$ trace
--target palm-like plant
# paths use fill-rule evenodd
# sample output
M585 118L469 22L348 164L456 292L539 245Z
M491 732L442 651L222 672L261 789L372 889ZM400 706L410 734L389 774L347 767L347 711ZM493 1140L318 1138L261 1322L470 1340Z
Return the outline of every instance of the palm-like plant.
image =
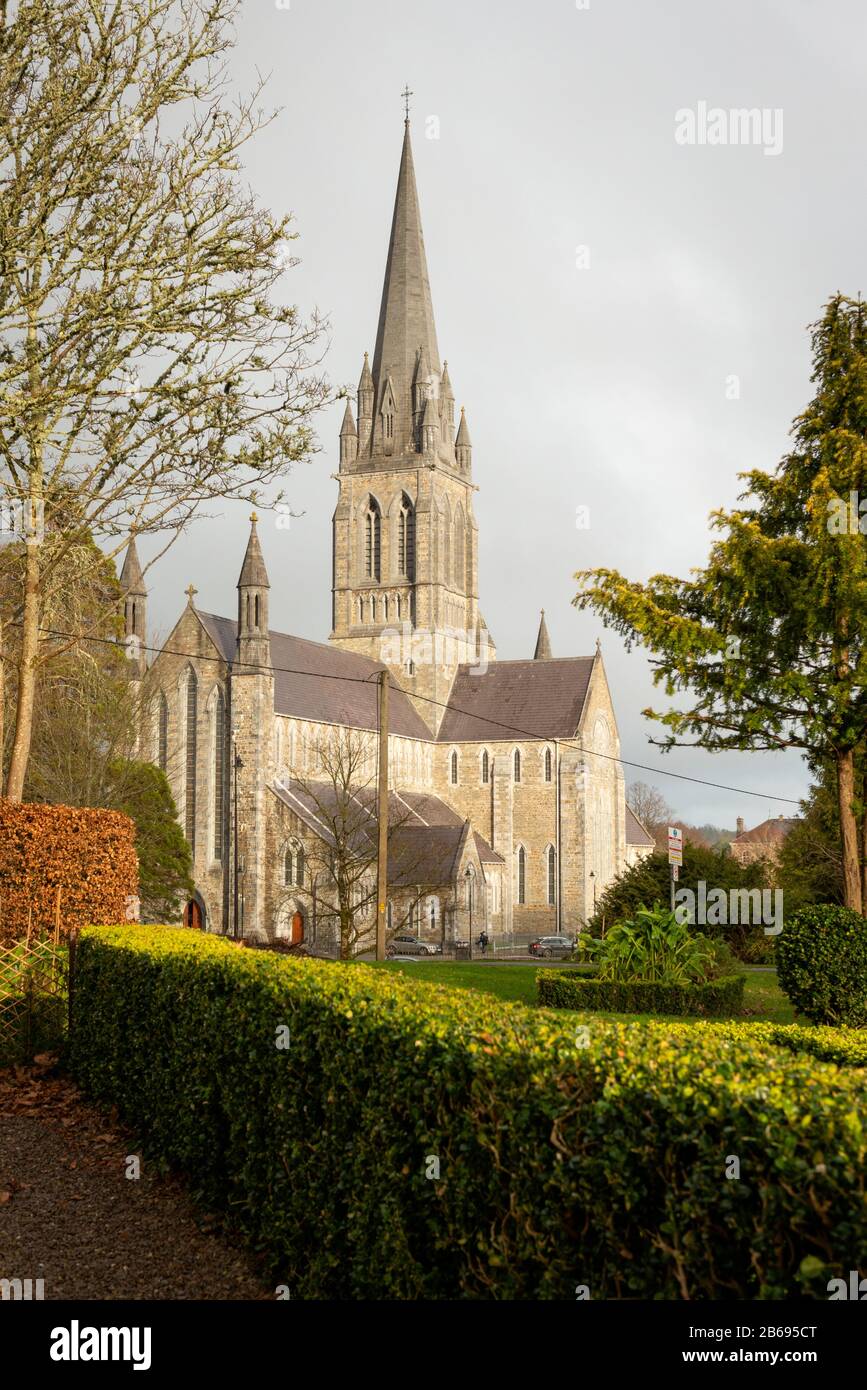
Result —
M713 950L705 938L691 935L687 924L680 921L675 913L656 904L653 908L639 907L632 918L615 923L601 939L585 939L583 943L597 964L599 979L628 983L645 982L679 984L707 977L713 967Z

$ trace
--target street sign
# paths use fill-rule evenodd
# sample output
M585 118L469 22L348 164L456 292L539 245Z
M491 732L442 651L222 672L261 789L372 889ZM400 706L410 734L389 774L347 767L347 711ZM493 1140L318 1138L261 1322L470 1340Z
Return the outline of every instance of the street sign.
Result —
M679 828L668 826L668 861L670 865L678 866L682 864L683 838L683 832Z

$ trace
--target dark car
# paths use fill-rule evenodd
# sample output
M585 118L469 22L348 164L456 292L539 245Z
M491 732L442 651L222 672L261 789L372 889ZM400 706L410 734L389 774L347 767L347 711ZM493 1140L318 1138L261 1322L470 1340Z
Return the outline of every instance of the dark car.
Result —
M530 943L528 949L529 953L534 956L548 958L565 958L571 955L574 948L574 943L572 939L562 934L541 937Z

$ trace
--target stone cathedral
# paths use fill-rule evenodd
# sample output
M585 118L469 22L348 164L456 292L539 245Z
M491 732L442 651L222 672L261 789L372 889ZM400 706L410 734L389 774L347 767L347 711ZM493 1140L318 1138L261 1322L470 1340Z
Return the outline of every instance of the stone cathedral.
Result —
M136 657L134 675L146 695L141 754L166 770L193 857L196 892L184 920L209 931L298 944L327 955L337 949L334 870L341 846L339 784L343 784L358 872L359 949L369 944L374 922L375 781L380 671L389 670L389 928L446 946L486 932L490 938L576 932L613 876L652 847L649 836L626 808L616 720L599 646L593 656L555 658L552 654L543 612L533 658L499 662L479 606L473 451L466 414L457 415L448 364L440 358L407 119L372 362L365 352L354 411L348 403L339 437L338 499L333 518L332 632L321 645L275 629L267 564L254 516L239 575L235 618L203 612L191 587L185 609L149 669ZM127 634L140 650L145 638L147 596L134 540L121 573Z

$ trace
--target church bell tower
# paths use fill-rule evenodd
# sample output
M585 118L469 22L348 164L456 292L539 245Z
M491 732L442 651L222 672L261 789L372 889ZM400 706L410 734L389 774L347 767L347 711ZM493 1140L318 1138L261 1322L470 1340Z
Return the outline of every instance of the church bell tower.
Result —
M365 353L357 393L357 423L348 401L340 434L339 497L333 520L333 597L332 642L384 662L407 694L418 696L417 707L430 728L437 729L458 663L490 661L496 655L478 606L477 529L473 511L472 448L464 409L456 430L455 401L448 366L439 355L407 114L373 360Z

